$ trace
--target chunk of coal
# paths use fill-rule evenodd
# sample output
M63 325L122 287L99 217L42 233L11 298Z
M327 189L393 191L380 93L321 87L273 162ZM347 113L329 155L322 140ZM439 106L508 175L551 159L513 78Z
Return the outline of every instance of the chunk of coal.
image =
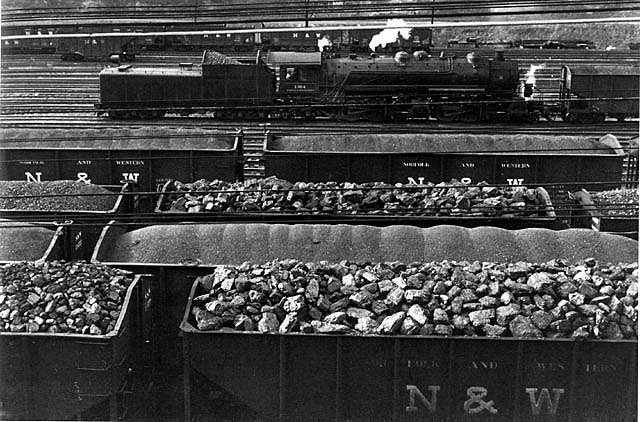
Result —
M637 264L602 265L594 260L575 265L559 260L542 263L506 263L450 261L422 263L341 262L337 264L284 260L260 264L245 263L238 267L226 266L217 267L214 274L201 278L201 290L194 299L193 314L199 327L210 329L256 330L268 333L312 332L329 334L438 335L541 337L637 338ZM51 312L58 309L69 314L68 325L82 325L82 330L89 331L92 324L101 327L97 320L99 305L94 298L81 306L74 301L83 299L82 293L74 291L69 294L69 303L50 305L48 286L41 290L42 278L30 276L29 281L34 289L23 296L25 306ZM6 325L7 330L47 330L48 314ZM9 285L0 289L0 318L12 320L7 304L7 296L19 294L17 286Z
M350 182L336 183L293 183L272 177L261 179L252 179L241 182L208 181L203 179L190 183L173 182L165 196L164 210L192 213L201 212L235 213L239 212L337 214L429 215L434 216L454 214L461 217L496 216L502 215L537 216L546 216L544 199L534 190L530 188L524 196L517 187L492 187L488 189L479 189L487 183L482 182L475 186L465 184L455 179L447 183L418 185L400 184L392 186L379 182L355 184ZM416 289L422 286L414 285ZM414 278L411 282L419 281Z
M101 265L61 261L39 262L28 263L23 262L4 265L0 267L0 331L13 332L48 332L102 335L113 331L122 310L127 289L133 279L131 273Z

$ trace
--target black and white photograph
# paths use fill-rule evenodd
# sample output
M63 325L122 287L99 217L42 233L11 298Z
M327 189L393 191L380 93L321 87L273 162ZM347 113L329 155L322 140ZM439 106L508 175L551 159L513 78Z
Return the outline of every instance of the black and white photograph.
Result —
M622 0L0 0L0 421L325 422L636 422L638 418L638 281L640 85L640 1Z

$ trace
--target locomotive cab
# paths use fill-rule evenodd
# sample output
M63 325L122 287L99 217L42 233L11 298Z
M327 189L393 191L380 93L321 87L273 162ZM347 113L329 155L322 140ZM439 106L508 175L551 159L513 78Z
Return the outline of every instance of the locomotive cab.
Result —
M308 53L284 52L270 52L267 61L275 68L277 77L277 92L282 98L291 99L309 99L317 96L319 89L319 83L321 72L322 57L320 52Z

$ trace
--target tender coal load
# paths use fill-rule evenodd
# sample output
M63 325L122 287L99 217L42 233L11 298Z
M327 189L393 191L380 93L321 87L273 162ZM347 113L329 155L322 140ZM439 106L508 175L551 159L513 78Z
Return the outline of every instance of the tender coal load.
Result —
M587 259L574 266L560 259L538 264L519 262L506 263L484 262L417 262L357 263L346 261L331 263L324 261L309 263L288 259L257 265L246 262L239 266L219 266L213 274L199 278L199 293L193 300L192 314L199 330L248 331L285 334L290 332L363 335L449 335L499 337L637 339L638 264L602 265L594 259Z
M72 210L107 211L113 208L117 199L117 195L102 187L81 182L68 181L27 182L21 181L0 181L0 209L9 210L34 210L53 211Z
M121 311L127 289L133 280L130 272L99 265L76 262L50 261L52 262L20 263L10 264L0 267L0 331L17 332L75 333L82 334L102 335L113 331Z
M334 182L314 183L298 182L294 183L274 177L233 183L216 180L212 181L201 180L191 183L174 182L170 190L175 190L169 196L168 211L195 213L202 212L219 212L223 213L246 212L327 214L353 214L481 217L544 216L550 211L548 199L541 190L522 187L506 187L490 186L486 181L471 186L454 179L447 183L427 183L422 185L402 184L388 184L380 182L364 183Z
M638 216L638 206L639 198L637 189L618 189L590 193L592 199L602 214L608 216Z

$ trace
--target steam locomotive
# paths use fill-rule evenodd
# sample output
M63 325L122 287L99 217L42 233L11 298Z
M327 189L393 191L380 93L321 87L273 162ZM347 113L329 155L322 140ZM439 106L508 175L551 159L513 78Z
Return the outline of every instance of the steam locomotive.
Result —
M104 69L100 74L100 103L96 105L98 112L116 118L159 118L170 112L185 115L196 113L212 113L218 119L310 118L321 117L342 120L402 120L408 118L434 118L440 121L529 121L549 112L549 106L531 98L534 86L520 83L517 60L506 60L500 51L491 59L472 52L462 57L448 56L431 57L426 51L417 51L412 54L401 51L390 57L371 55L365 57L351 54L346 57L322 53L270 52L265 63L259 54L250 62L233 59L213 51L205 51L200 68L186 63L177 68L140 68L129 65ZM564 104L557 112L565 118L585 122L602 120L607 113L586 102L580 102L580 107L569 109L577 96L570 91L579 85L580 75L566 71L567 77L573 77L573 82L562 85ZM638 89L638 81L632 70L628 76L629 90ZM629 114L637 113L638 106L629 108ZM581 92L587 99L593 93Z

